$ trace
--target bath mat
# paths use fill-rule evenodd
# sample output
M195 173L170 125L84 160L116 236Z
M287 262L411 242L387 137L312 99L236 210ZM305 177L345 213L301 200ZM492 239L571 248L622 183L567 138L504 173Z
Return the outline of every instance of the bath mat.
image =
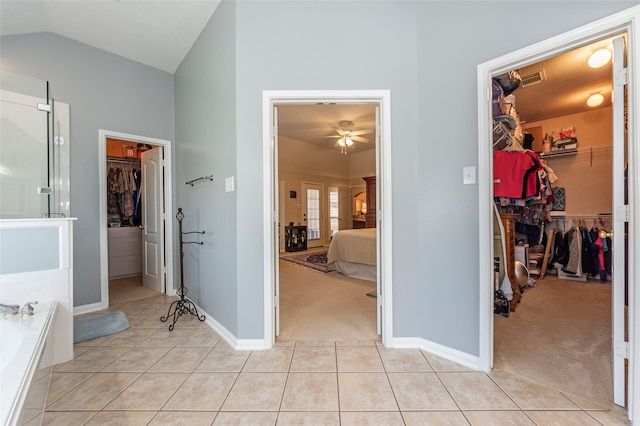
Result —
M113 334L123 331L129 328L130 324L125 314L120 311L116 311L78 319L74 320L74 344L85 341Z

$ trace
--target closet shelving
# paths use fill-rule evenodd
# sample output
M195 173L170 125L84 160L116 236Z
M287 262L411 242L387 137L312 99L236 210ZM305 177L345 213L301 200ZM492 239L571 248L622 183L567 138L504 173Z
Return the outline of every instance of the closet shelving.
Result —
M548 153L539 153L539 157L542 159L546 159L565 156L572 155L584 154L588 154L592 155L595 153L608 151L612 149L611 145L596 145L598 146L593 146L563 150L559 150Z
M505 146L521 146L521 142L516 138L514 134L515 130L512 124L512 120L501 120L500 117L496 117L493 122L493 145L494 149L501 149Z

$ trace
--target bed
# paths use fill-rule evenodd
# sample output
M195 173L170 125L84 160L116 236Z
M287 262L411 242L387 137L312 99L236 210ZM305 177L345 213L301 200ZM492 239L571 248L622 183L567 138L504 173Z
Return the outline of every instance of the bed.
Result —
M339 230L333 237L327 255L327 264L330 268L348 276L370 281L377 282L377 257L376 228L367 228L363 229Z

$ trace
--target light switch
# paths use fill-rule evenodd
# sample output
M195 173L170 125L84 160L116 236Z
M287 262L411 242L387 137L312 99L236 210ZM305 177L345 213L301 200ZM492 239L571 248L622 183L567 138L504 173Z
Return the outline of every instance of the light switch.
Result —
M463 168L463 184L475 184L476 182L476 170L475 166L471 166Z
M235 189L234 181L234 177L232 176L230 177L225 178L225 192L233 192Z

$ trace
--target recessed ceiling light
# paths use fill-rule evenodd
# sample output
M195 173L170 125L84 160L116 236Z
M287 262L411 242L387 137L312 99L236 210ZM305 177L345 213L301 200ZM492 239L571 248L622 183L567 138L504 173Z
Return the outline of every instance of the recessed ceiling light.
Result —
M600 105L602 104L604 100L604 96L602 94L598 93L594 93L589 97L587 101L587 105L591 107L595 107Z
M593 68L599 68L605 65L610 61L611 57L611 52L605 47L599 47L593 52L588 61L589 66Z

